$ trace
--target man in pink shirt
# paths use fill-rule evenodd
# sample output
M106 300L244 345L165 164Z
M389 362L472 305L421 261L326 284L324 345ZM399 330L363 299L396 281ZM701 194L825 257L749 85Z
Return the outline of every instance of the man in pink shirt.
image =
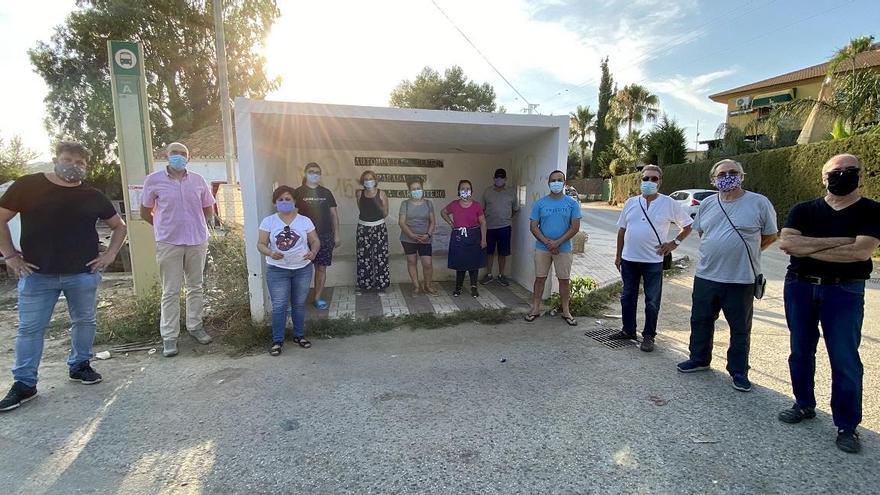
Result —
M208 245L208 225L212 220L215 201L210 188L203 177L186 169L188 158L188 149L183 144L174 142L167 146L168 164L166 169L152 173L145 179L141 211L142 218L154 227L157 254L162 290L160 332L163 339L163 356L170 357L178 353L177 344L180 328L180 291L183 284L186 289L186 329L200 344L208 344L213 340L204 329L202 320L204 303L203 277Z

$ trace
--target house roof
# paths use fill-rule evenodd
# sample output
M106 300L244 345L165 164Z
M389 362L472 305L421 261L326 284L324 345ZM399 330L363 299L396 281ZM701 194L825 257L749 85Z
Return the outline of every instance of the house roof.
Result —
M222 127L219 123L200 129L178 140L189 148L189 160L199 160L218 159L223 160L225 156ZM165 148L159 148L153 151L153 160L166 160ZM233 150L235 150L235 142L233 142Z
M824 63L801 69L767 79L717 93L709 96L710 99L720 102L724 102L723 98L729 96L739 93L749 92L778 85L787 84L820 77L824 77L827 73L829 63ZM880 66L880 48L859 54L856 58L856 67L875 67ZM852 65L848 60L838 65L837 72L841 72L851 70Z

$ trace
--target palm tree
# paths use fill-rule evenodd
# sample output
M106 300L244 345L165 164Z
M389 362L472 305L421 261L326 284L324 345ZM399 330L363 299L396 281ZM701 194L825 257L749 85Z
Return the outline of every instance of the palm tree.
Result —
M617 156L612 167L618 170L628 170L634 168L641 161L646 149L646 141L639 131L635 130L628 135L624 140L615 141L612 146L614 151Z
M613 98L611 104L611 112L618 121L627 121L627 135L631 134L634 123L639 124L645 121L653 122L657 119L659 112L659 98L655 95L651 93L643 86L636 84L631 84L618 91Z
M833 77L839 66L846 61L850 61L850 73L854 74L857 68L856 63L856 57L861 53L871 51L874 47L874 36L861 36L851 40L846 46L838 49L829 61L828 66L828 76Z
M580 161L582 177L587 177L586 160L586 149L594 144L590 139L596 130L596 114L592 112L588 106L578 106L575 112L570 113L570 141L578 146L580 150Z

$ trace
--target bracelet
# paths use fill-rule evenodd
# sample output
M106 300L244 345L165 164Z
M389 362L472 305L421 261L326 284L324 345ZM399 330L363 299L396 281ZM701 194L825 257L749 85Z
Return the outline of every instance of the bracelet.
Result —
M19 252L14 252L14 253L8 256L3 256L3 260L5 261L9 261L9 260L22 257L22 254Z

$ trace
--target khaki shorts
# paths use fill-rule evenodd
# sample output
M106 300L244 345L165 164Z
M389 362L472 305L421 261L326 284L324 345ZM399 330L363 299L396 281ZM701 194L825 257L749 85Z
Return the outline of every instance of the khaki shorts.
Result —
M535 254L535 273L537 278L545 278L548 276L551 264L552 263L555 269L555 273L558 279L566 280L570 278L571 269L573 261L573 255L571 252L561 253L554 255L547 251L536 249Z

